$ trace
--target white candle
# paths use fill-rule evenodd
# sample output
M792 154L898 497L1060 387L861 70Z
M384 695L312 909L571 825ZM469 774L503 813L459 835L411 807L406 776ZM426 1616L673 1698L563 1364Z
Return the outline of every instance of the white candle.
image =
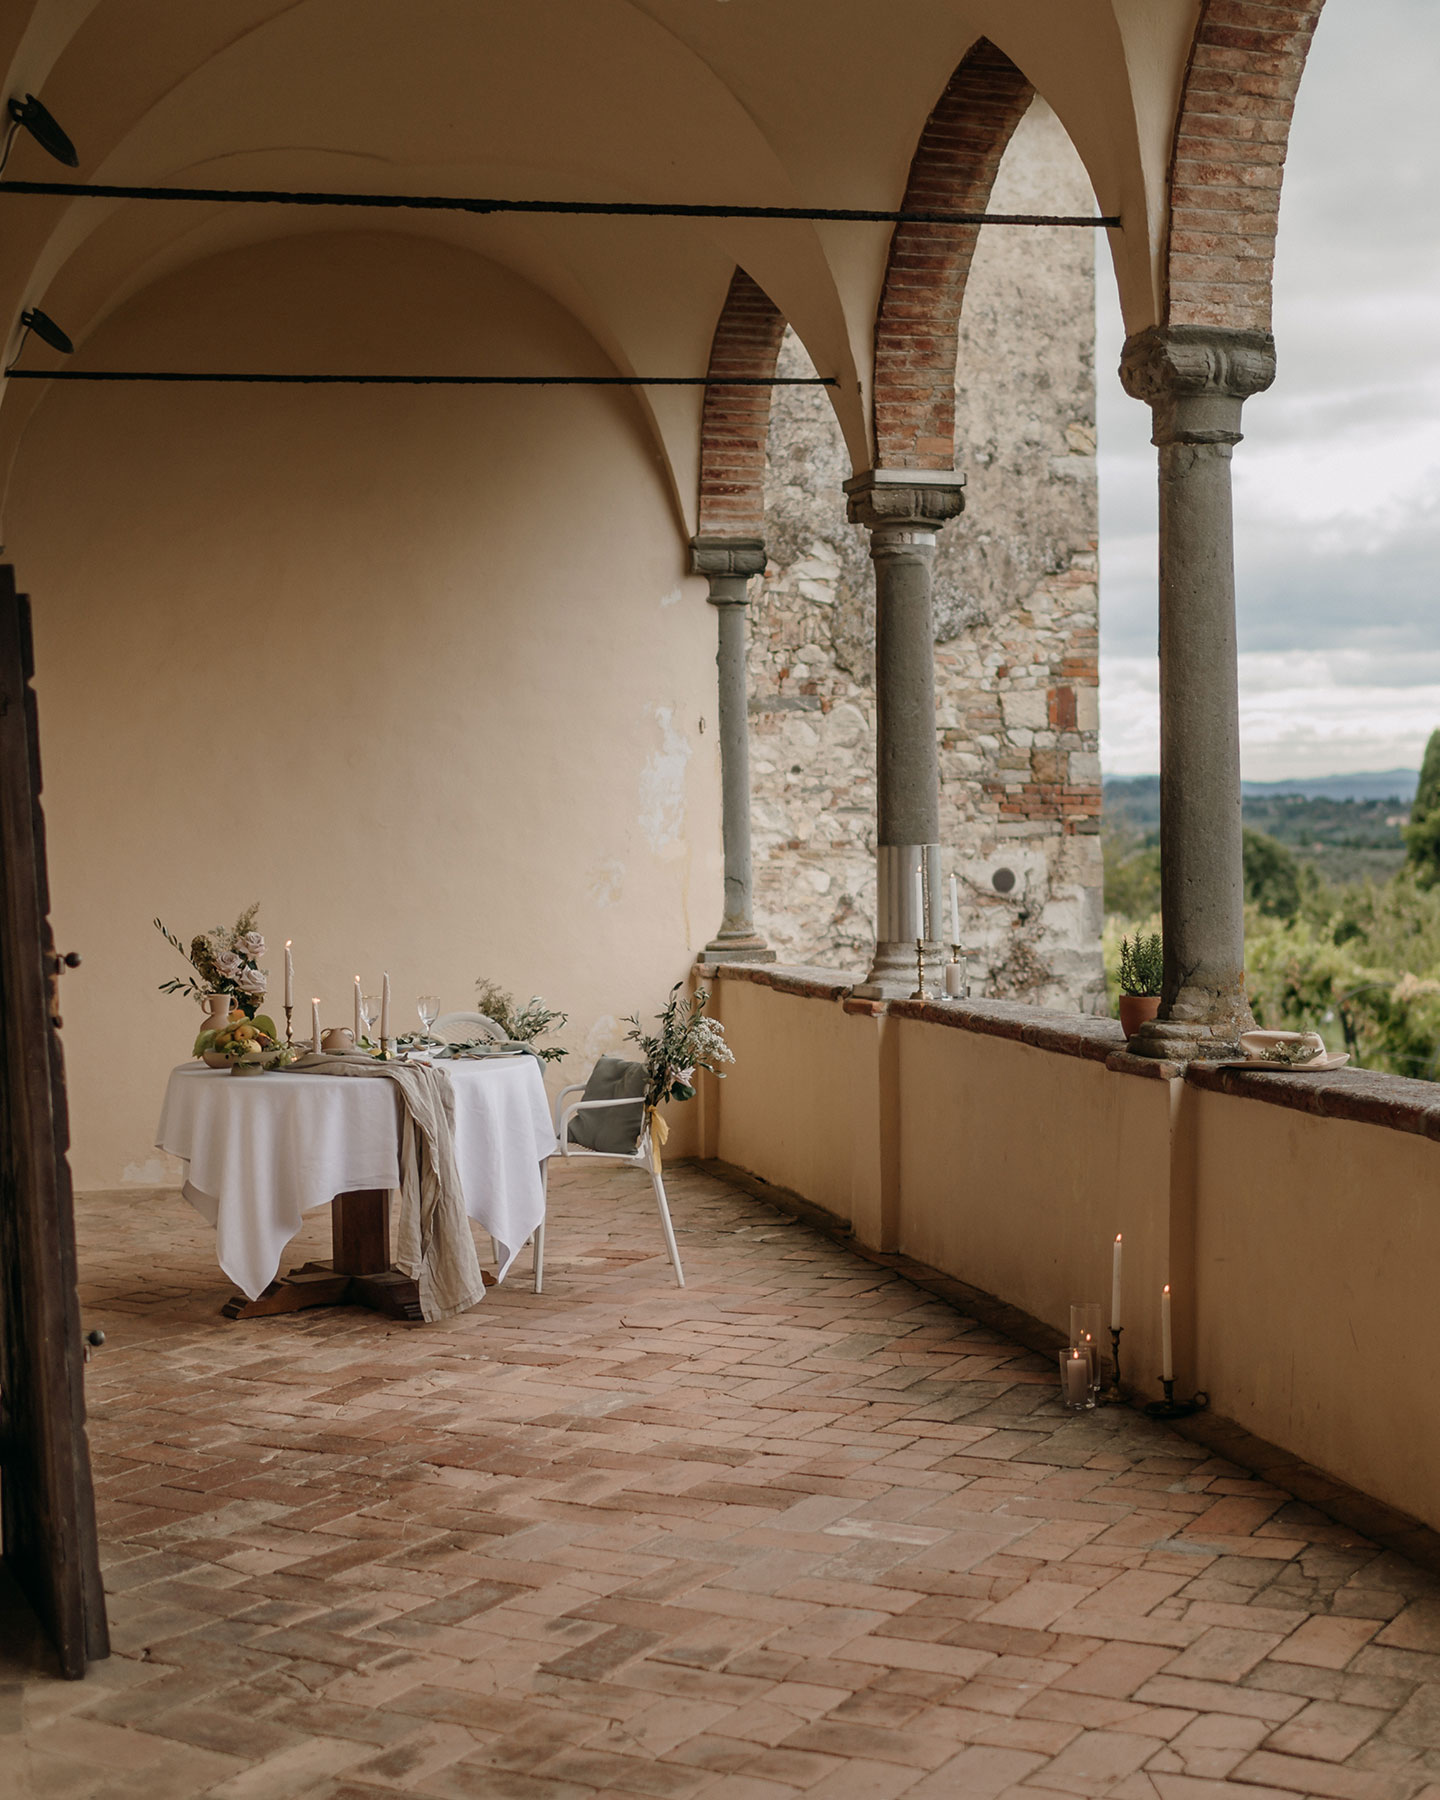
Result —
M959 928L958 899L958 884L956 874L952 872L949 879L951 926L951 940L952 946L957 946L961 943Z
M924 924L924 886L922 870L918 865L914 872L913 885L914 929L916 938L923 939L925 935Z
M1112 1331L1121 1329L1122 1254L1122 1234L1117 1233L1113 1244L1112 1273L1112 1299L1110 1324Z
M1090 1359L1080 1348L1072 1348L1063 1363L1064 1397L1066 1404L1078 1407L1086 1407L1090 1382Z
M287 940L285 947L284 998L284 1006L288 1009L293 1006L293 961L291 947L292 940Z
M320 1001L318 997L312 999L312 1023L313 1047L316 1052L320 1052L322 1035L320 1019Z
M355 1044L358 1048L362 1036L361 991L361 983L360 978L357 974L354 980L354 1017L353 1028Z
M390 979L387 972L382 977L381 1011L380 1026L380 1037L382 1045L388 1044L390 1037L389 1019L390 1003Z
M1162 1291L1161 1312L1162 1355L1162 1380L1173 1381L1173 1361L1171 1299L1171 1288L1167 1283Z

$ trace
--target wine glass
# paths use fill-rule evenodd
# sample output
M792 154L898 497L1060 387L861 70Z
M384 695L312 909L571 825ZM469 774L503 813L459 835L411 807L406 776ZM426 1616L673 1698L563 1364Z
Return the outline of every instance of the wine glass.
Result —
M372 1038L372 1026L379 1020L381 1008L381 998L376 995L363 995L360 1004L361 1018L367 1040Z
M427 1039L431 1038L431 1029L440 1012L440 1002L437 996L424 994L417 998L417 1009Z

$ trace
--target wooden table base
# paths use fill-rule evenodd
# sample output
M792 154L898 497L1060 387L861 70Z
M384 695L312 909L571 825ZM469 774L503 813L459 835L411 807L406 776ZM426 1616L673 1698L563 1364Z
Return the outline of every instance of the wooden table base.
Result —
M360 1305L412 1323L422 1322L417 1283L392 1266L389 1257L389 1193L383 1190L365 1190L336 1195L331 1204L333 1258L328 1262L309 1262L271 1283L254 1301L236 1293L221 1310L230 1319L261 1317L325 1305ZM482 1272L486 1286L495 1285L488 1272Z

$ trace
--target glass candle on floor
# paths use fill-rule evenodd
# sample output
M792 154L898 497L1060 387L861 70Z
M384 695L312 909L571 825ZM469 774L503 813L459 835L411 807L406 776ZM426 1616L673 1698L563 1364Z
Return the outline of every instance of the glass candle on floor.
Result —
M1077 1346L1059 1352L1062 1404L1069 1410L1083 1410L1093 1407L1095 1403L1091 1379L1091 1363L1089 1357Z
M1102 1311L1100 1302L1071 1303L1070 1312L1070 1347L1081 1349L1090 1364L1092 1385L1098 1390L1103 1384L1105 1361L1102 1345Z

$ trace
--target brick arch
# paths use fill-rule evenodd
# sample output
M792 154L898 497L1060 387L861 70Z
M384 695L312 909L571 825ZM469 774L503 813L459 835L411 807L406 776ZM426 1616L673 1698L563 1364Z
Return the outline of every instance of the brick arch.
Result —
M768 387L716 386L707 387L702 415L698 531L700 537L764 538L764 479L772 390ZM709 380L723 384L727 377L764 380L774 377L786 320L771 300L744 270L736 268L714 333L708 369Z
M877 466L949 470L954 463L954 396L960 314L979 227L909 223L895 226L875 330L874 416ZM926 123L913 158L902 208L984 211L1010 137L1030 105L1034 89L1022 73L996 46L982 37L959 64Z
M1295 98L1323 0L1203 0L1183 87L1171 163L1166 323L1267 331L1271 321L1272 276L1282 177Z

